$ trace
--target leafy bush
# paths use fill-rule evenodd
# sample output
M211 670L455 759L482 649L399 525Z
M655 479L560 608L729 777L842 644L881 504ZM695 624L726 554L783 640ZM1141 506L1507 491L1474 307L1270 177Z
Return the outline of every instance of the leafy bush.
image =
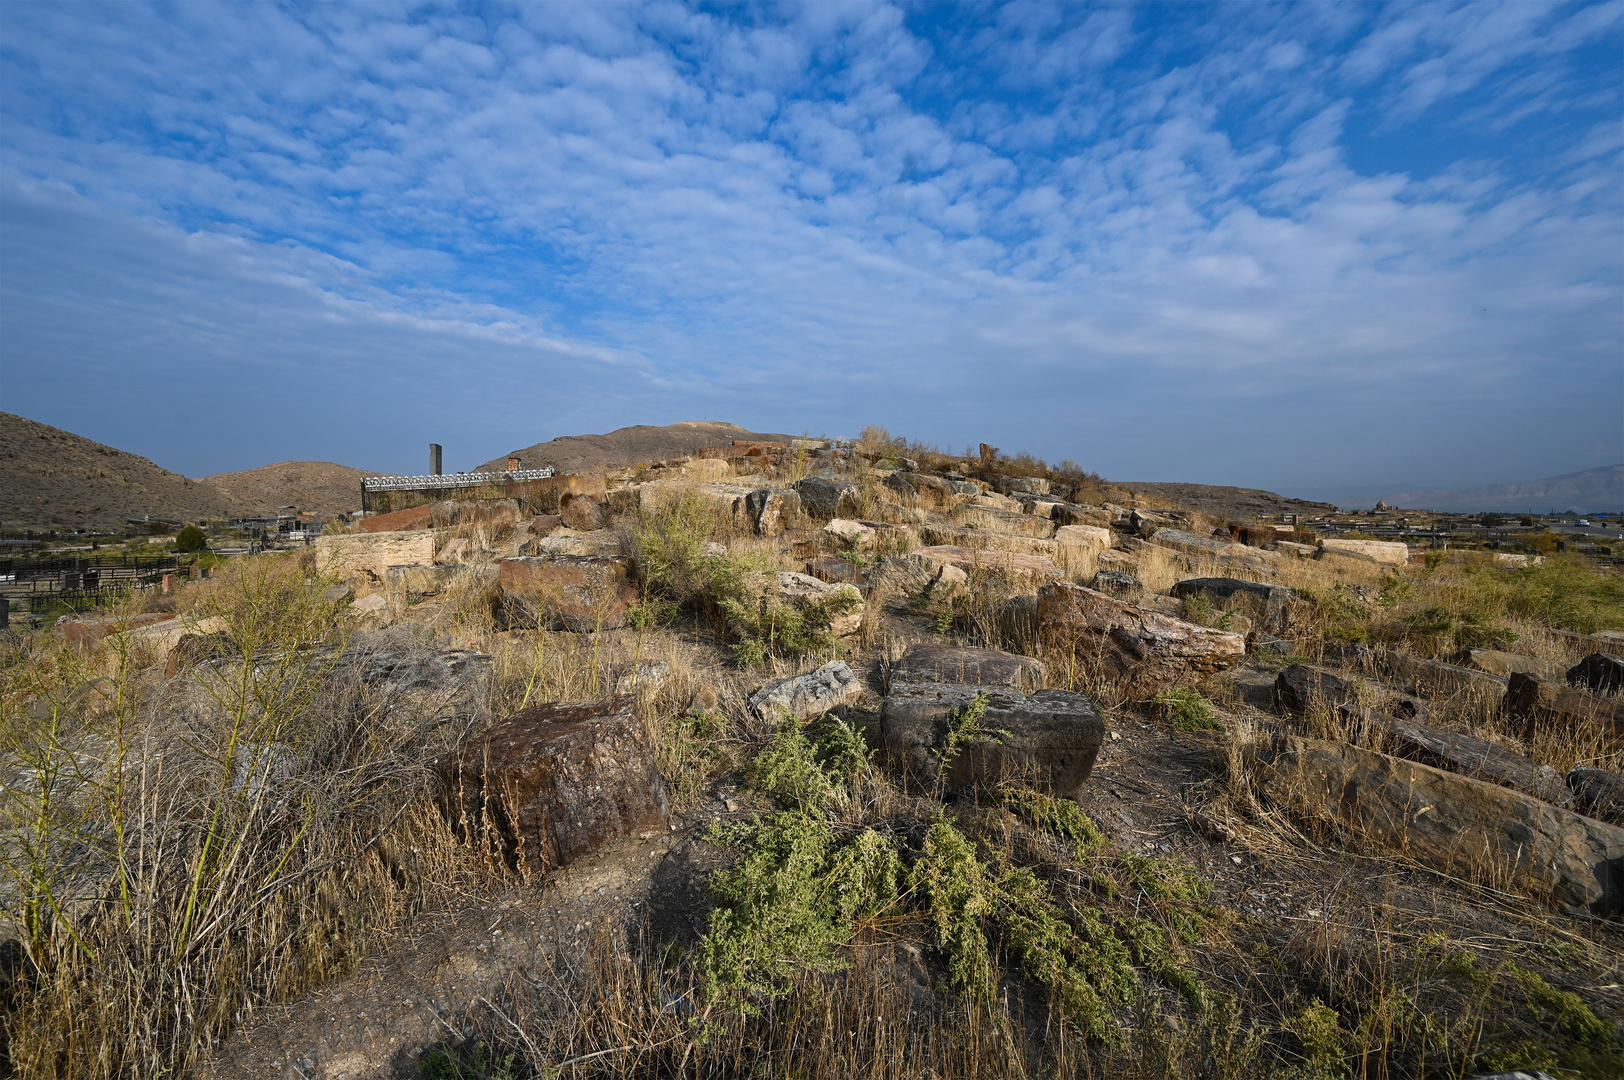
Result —
M195 525L186 525L176 535L174 543L175 550L184 553L197 553L207 550L207 537L203 530Z
M1153 701L1173 723L1176 731L1221 730L1223 726L1216 717L1209 701L1197 691L1188 687L1179 687L1157 694Z

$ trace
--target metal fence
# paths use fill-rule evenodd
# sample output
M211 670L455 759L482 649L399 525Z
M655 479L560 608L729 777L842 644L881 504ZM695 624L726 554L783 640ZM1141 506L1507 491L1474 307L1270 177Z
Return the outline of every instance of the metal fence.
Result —
M363 493L390 491L423 490L450 490L552 478L556 474L553 467L549 466L538 470L513 470L501 472L458 473L449 475L364 477L361 481Z

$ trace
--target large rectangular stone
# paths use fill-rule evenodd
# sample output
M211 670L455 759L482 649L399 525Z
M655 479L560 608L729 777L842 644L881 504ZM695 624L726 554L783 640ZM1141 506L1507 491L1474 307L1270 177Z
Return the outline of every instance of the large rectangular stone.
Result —
M550 703L527 708L434 764L442 783L442 801L456 830L471 841L493 841L511 862L536 871L563 866L614 840L665 832L669 809L668 795L634 695L623 695L604 703Z
M882 707L881 730L886 753L893 765L927 786L943 785L947 790L1008 780L1027 782L1058 796L1076 799L1091 774L1104 733L1104 722L1085 695L1065 690L1041 690L1029 696L1005 688L929 683L894 683ZM951 755L946 754L949 732L981 693L987 696L986 709L978 724L982 737L967 742Z
M318 570L345 578L360 574L380 584L386 580L388 567L395 565L433 564L435 552L435 534L433 530L424 529L370 534L324 535L316 537L312 545Z
M1509 715L1523 720L1529 729L1544 724L1575 726L1594 724L1610 729L1613 733L1624 734L1624 698L1600 695L1538 678L1526 673L1514 673L1509 677L1502 703L1503 710Z
M1357 558L1387 565L1407 566L1409 559L1409 549L1405 543L1344 538L1328 538L1320 541L1323 554Z
M991 532L1042 538L1054 538L1056 526L1054 521L1017 511L1010 511L971 506L961 506L952 513L952 520L962 525L971 525Z
M586 632L624 627L629 606L638 599L633 577L633 560L625 556L599 555L556 555L502 559L498 578L509 615L524 624Z
M1521 792L1353 746L1291 736L1261 736L1242 748L1242 757L1264 792L1280 805L1308 820L1335 820L1354 829L1367 840L1401 852L1420 863L1457 876L1546 894L1563 907L1605 917L1624 911L1624 829L1572 813Z
M932 683L995 686L1022 691L1034 690L1040 686L1045 674L1044 664L1034 658L992 649L957 646L932 642L912 644L904 656L891 670L890 681L894 683Z
M1233 666L1246 656L1244 635L1205 627L1142 608L1098 591L1062 581L1044 586L1038 593L1038 630L1040 639L1050 646L1073 654L1086 663L1096 663L1106 674L1123 682L1132 695L1146 699L1172 686L1192 682Z

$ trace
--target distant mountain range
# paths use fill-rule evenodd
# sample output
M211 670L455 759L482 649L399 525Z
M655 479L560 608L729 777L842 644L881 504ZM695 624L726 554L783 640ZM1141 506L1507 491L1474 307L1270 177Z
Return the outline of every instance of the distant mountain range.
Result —
M1503 511L1544 513L1553 510L1561 513L1624 512L1624 463L1540 480L1457 489L1407 492L1386 496L1385 501L1392 507L1453 512Z

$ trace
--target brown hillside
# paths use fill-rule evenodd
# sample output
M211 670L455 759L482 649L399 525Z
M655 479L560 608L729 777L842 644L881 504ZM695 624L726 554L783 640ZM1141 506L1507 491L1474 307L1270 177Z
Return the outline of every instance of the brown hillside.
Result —
M318 461L289 461L244 471L207 476L202 481L214 485L236 500L270 508L293 505L301 512L335 514L356 510L360 505L360 478L380 474L334 463Z
M550 465L563 474L587 473L690 454L704 447L726 445L737 439L787 441L792 435L759 433L726 422L690 421L661 426L635 425L599 435L564 436L512 452L524 468L540 468ZM479 471L500 471L506 468L508 454L479 466Z
M1270 491L1229 486L1166 482L1130 482L1112 480L1112 486L1148 498L1205 513L1225 516L1239 520L1273 517L1283 513L1293 513L1313 515L1336 512L1338 508L1333 504L1286 497Z
M161 468L145 458L12 414L0 412L0 521L6 529L122 531L128 518L145 515L188 522L252 512L255 505L240 503L209 482L191 479Z

